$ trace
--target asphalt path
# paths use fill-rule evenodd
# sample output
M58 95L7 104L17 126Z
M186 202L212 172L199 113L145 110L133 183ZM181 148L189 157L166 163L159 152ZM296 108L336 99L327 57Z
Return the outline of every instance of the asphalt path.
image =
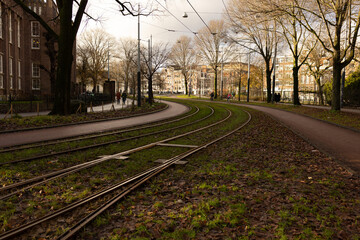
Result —
M115 130L120 128L129 127L159 121L180 115L188 111L190 109L182 104L165 101L161 101L169 105L168 109L155 113L134 117L108 121L75 125L51 128L38 130L10 133L6 133L0 134L0 147L8 147L36 142L53 140L61 138L66 138L79 136L99 132Z
M250 105L240 104L243 106L261 111L271 116L275 119L280 121L313 145L321 151L324 152L336 160L344 167L356 174L360 174L360 132L345 128L336 125L298 114L272 108Z

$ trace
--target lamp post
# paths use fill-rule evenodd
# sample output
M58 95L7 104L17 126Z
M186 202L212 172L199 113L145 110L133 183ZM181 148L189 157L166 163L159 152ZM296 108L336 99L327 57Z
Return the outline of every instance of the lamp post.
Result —
M248 56L248 77L247 81L248 79L247 84L247 102L249 102L250 85L250 54L251 54L249 51Z
M138 48L137 65L137 89L138 93L137 100L138 101L137 104L138 107L141 107L141 80L140 57L140 14L138 14ZM138 10L140 13L140 4L138 4Z

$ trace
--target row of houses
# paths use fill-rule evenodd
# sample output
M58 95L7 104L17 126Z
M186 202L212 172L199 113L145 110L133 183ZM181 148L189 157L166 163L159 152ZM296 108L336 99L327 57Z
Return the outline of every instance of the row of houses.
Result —
M247 79L248 69L247 63L228 62L223 64L223 66L218 68L217 84L218 94L222 91L223 95L234 92L237 93L239 88L239 81L242 81L242 91L246 91L245 83ZM210 93L214 91L215 77L215 71L211 66L205 65L196 65L191 67L188 73L188 91L194 95L210 95ZM155 91L170 93L186 93L184 78L181 70L175 66L169 66L161 71L160 76L162 83L161 88L156 83L154 86ZM262 81L259 77L252 73L253 70L258 70L257 66L251 66L250 74L254 81Z
M248 63L239 63L231 62L223 64L223 68L218 67L218 92L220 95L221 87L221 83L223 83L223 95L234 92L237 94L239 90L239 81L241 78L241 93L244 94L247 92ZM283 100L288 101L292 101L293 97L293 58L290 56L278 56L276 60L275 75L275 92L281 94ZM189 71L190 78L188 82L188 89L192 94L199 95L208 95L214 91L214 78L215 74L213 69L210 66L202 65L192 67ZM161 88L155 84L154 87L155 91L170 93L180 93L184 94L186 92L185 88L184 77L179 69L174 66L170 66L162 70L160 74L162 81ZM317 94L319 87L309 70L308 66L304 65L300 70L299 75L299 97L302 102L318 102ZM250 94L252 98L259 99L263 99L266 94L266 82L265 73L258 67L251 65L250 70ZM331 60L326 57L322 57L320 64L320 69L329 69L320 79L322 84L332 80L331 71ZM354 61L346 69L347 75L356 70L357 65Z

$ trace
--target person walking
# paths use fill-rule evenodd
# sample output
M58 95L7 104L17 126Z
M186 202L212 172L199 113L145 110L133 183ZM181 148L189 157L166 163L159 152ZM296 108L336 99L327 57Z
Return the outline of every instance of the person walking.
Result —
M125 104L127 96L126 92L125 91L123 92L121 97L122 97L123 104Z
M121 97L119 90L116 95L117 100L117 104L120 104L120 95Z

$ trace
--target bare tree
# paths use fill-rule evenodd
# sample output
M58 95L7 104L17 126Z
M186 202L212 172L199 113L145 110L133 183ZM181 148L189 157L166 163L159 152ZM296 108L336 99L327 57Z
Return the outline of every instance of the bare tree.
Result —
M77 56L76 66L77 76L79 77L81 85L81 92L84 85L85 87L87 83L88 83L89 75L88 51L79 46L77 48Z
M136 41L132 39L121 39L120 41L120 45L119 49L120 53L120 58L122 63L121 66L122 71L122 75L124 82L124 91L128 93L129 85L129 84L132 78L131 74L133 69L137 69L136 68L137 44Z
M153 84L155 87L156 85L159 90L159 92L162 92L163 91L166 84L165 81L166 83L166 73L164 72L156 72L158 73L154 74L153 80Z
M92 80L93 84L93 92L96 92L96 87L103 77L103 73L106 68L108 59L108 54L113 51L115 44L114 38L103 30L101 29L95 29L86 32L82 34L79 43L80 47L83 51L87 51L88 60L87 58L88 66L89 76Z
M227 29L225 25L223 20L213 20L209 22L208 26L201 29L198 33L195 39L195 43L200 52L202 56L208 63L214 71L215 75L214 80L214 96L216 99L218 95L217 91L218 87L218 69L220 66L222 61L226 60L231 54L231 44L227 40Z
M273 1L267 1L272 2L270 11L279 11L288 14L296 19L309 31L313 34L327 52L331 53L333 68L332 99L331 110L341 110L340 98L342 71L353 59L355 54L356 46L360 24L360 6L358 1L346 0L311 0L307 1L301 0L287 0L280 3ZM295 15L289 10L289 6L295 6L298 10ZM318 28L321 23L322 27Z
M153 77L156 72L162 67L164 66L167 61L169 57L170 52L168 46L168 44L160 43L156 43L154 46L149 49L143 48L142 48L141 52L141 56L143 60L144 65L146 69L143 73L145 77L148 81L148 98L150 104L152 104L153 100Z
M275 35L276 31L275 32L276 25L274 20L263 15L253 13L252 5L251 1L245 0L230 0L226 8L227 12L227 23L231 26L232 30L236 35L230 38L235 42L248 49L261 55L265 63L267 98L267 102L271 102L271 75L274 69L272 62L274 51L277 44L277 39Z
M196 61L196 55L195 50L192 45L192 39L186 36L181 36L173 46L171 50L170 59L172 63L176 66L181 69L181 72L184 77L185 86L186 92L186 96L188 93L188 80L190 77L190 68Z
M331 62L328 56L327 57L327 52L324 50L322 46L318 45L313 49L313 50L309 56L309 57L305 63L311 76L313 76L316 83L318 87L318 96L321 105L324 105L324 103L323 88L326 82L323 79L324 75L328 73L331 66Z
M278 23L281 27L282 35L286 42L289 48L293 58L293 105L300 105L299 94L299 73L300 69L306 61L309 55L318 42L316 41L308 41L309 36L311 33L306 30L302 24L295 18L293 16L298 14L299 9L294 6L295 5L290 5L289 11L292 15L285 14L279 15L275 14L274 18ZM313 43L312 45L308 43Z

